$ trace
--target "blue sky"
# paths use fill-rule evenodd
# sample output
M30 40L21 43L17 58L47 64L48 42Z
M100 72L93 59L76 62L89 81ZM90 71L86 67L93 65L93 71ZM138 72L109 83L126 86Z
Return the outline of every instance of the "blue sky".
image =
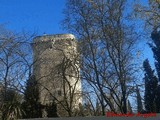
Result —
M37 32L39 36L40 35L43 35L43 33L50 34L54 34L67 33L67 31L63 30L61 27L60 23L64 16L62 12L63 12L63 8L65 7L65 1L67 0L0 0L0 24L4 24L8 29L18 32L22 32L20 31L24 30L32 32ZM142 51L140 55L141 59L149 58L151 62L152 66L154 67L152 51L148 47L143 41L143 44L139 47L145 51ZM143 61L142 59L141 64Z
M40 35L44 33L48 34L65 33L67 32L61 29L60 22L63 18L63 16L62 12L65 5L65 0L0 0L0 24L4 24L8 29L18 32L22 31L23 29L29 31L33 32L36 31Z

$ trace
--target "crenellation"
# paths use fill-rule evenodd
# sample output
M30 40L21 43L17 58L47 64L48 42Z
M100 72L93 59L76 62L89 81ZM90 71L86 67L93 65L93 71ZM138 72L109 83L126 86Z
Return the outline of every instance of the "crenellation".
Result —
M74 35L70 34L58 34L56 35L50 35L38 36L34 38L33 43L35 43L39 42L37 43L42 42L55 40L61 40L59 41L64 40L73 40L74 42L75 38Z

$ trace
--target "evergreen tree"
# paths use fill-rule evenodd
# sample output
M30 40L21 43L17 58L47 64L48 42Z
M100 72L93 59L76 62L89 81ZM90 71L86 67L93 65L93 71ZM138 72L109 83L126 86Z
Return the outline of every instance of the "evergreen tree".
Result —
M160 113L160 85L158 85L156 91L155 99L156 105L156 112L159 113Z
M139 85L136 85L136 89L137 99L137 110L138 112L142 112L143 111L143 107L141 99L140 92L138 86Z
M160 30L159 32L157 27L156 29L154 29L151 35L151 36L153 43L154 44L150 44L150 46L152 49L154 55L155 61L155 65L158 76L158 84L156 90L156 94L155 98L156 104L156 112L160 113L160 101L159 103L160 99Z
M47 118L48 117L58 117L57 112L57 106L54 100L51 104L46 105Z
M154 76L154 71L152 70L148 60L147 58L143 63L143 65L145 73L144 77L145 83L145 94L144 98L145 102L144 100L145 104L145 108L147 112L155 112L155 98L157 86L157 79L155 75Z
M24 113L25 111L24 118L38 118L42 117L42 106L39 101L39 91L37 83L35 76L31 76L29 80L27 81L24 97L24 101L22 105L23 105Z
M154 55L155 61L155 65L159 80L160 82L160 31L154 30L151 35L151 36L153 43L154 44L149 44L152 49Z

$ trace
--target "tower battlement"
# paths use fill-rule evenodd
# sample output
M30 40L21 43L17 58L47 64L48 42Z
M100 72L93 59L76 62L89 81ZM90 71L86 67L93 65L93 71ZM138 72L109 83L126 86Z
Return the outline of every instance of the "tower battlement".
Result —
M55 40L64 40L71 39L75 39L75 36L71 34L57 34L53 35L48 35L38 36L34 38L33 43L44 42Z

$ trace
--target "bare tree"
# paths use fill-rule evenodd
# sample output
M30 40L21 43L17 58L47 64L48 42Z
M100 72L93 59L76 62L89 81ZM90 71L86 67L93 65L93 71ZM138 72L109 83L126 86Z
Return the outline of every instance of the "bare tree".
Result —
M22 99L23 97L22 93L24 92L25 84L26 81L28 77L28 71L30 71L31 70L29 66L25 63L32 63L32 59L27 59L33 56L26 50L30 50L28 48L29 45L30 47L29 41L30 39L27 33L15 33L11 31L7 30L2 26L0 29L1 33L0 34L0 71L1 95L1 106L0 110L6 113L6 119L8 119L8 114L13 113L13 117L14 115L17 119L17 116L21 117L20 112L22 110L20 106L21 106ZM17 97L15 95L13 99L13 96L12 99L9 99L11 95L12 91L13 92L19 96L21 97ZM16 112L16 110L19 110L19 112Z
M135 3L134 9L135 17L137 17L143 20L144 20L145 26L146 27L153 28L153 30L156 30L159 26L160 28L160 22L159 24L160 18L160 2L157 0L148 0L148 4L142 4L138 2Z
M81 54L81 61L82 79L86 80L89 85L90 85L91 89L95 91L95 94L101 104L102 111L103 115L104 115L107 108L113 112L117 112L126 113L127 111L127 98L133 91L134 86L133 85L134 76L135 71L133 61L132 63L133 58L134 46L136 42L136 34L132 25L127 24L125 17L126 17L124 13L125 9L127 3L126 0L90 0L92 1L87 0L83 1L84 0L68 0L66 6L65 13L66 17L63 23L64 27L76 35L77 35L79 41Z

